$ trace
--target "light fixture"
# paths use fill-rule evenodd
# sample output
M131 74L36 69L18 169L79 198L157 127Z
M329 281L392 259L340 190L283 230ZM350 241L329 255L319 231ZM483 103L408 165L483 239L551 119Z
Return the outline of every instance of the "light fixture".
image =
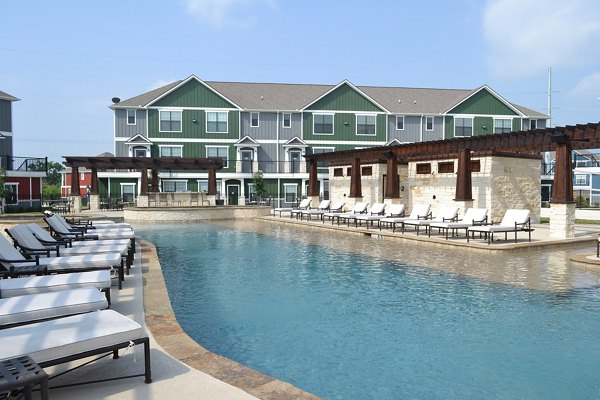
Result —
M483 130L487 129L487 125L482 125L482 129L485 129Z
M193 119L192 122L193 123L197 123L197 119Z

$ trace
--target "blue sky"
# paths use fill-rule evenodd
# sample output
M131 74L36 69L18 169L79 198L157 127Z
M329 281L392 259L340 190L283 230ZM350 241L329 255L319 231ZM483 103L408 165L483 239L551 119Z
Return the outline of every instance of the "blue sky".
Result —
M43 157L62 162L62 155L94 155L113 150L113 114L108 107L113 97L128 98L193 74L204 80L336 84L346 79L357 85L472 89L486 84L510 101L547 113L548 68L552 66L552 123L557 126L600 121L600 0L462 0L448 1L418 0L388 1L182 0L26 1L2 1L3 22L0 26L0 89L22 100L13 104L14 155Z

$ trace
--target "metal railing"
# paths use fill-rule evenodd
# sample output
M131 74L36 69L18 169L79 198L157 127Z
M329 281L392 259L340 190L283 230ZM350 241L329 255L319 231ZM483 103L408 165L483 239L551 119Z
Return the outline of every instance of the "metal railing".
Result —
M40 158L26 157L12 156L2 155L0 158L0 167L7 171L34 171L47 172L47 158Z

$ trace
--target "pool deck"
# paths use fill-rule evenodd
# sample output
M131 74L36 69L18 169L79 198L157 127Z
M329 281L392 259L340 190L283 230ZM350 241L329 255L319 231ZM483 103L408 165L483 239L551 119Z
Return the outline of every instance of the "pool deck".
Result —
M260 373L216 354L210 352L195 342L185 334L178 324L171 307L155 247L150 243L142 241L137 253L134 267L126 278L123 290L112 289L113 303L111 308L128 316L144 326L151 339L152 369L153 383L145 384L142 377L51 390L51 399L103 398L110 399L170 398L185 399L226 399L230 400L261 399L316 399L317 397L286 383ZM531 248L583 246L590 251L572 256L571 261L591 270L600 271L600 259L595 257L595 248L600 232L600 225L576 225L574 238L559 241L550 239L548 224L533 225L532 242L528 242L524 234L520 234L518 243L501 241L489 245L481 239L467 244L465 237L446 240L442 237L415 236L414 232L401 233L334 225L314 220L310 223L284 217L264 217L259 219L267 222L281 224L291 224L305 228L333 230L355 235L381 235L386 238L406 242L417 241L435 246L457 248L462 250L486 253L526 251ZM121 356L120 360L103 359L58 379L56 384L137 373L143 369L143 350L139 348ZM122 218L122 213L116 212L88 213L84 211L83 216L102 218Z

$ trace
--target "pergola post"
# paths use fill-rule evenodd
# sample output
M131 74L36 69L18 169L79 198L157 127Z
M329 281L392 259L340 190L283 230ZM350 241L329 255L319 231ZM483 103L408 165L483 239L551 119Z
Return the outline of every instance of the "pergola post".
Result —
M309 168L308 196L312 199L311 203L316 205L320 201L319 184L317 173L317 160L308 160Z
M349 198L355 199L355 202L363 199L362 193L361 172L361 167L360 158L354 158L352 161L351 180L350 185L350 189Z
M217 185L216 174L216 170L214 169L208 169L208 186L207 199L210 205L211 204L216 205Z
M70 199L72 207L72 213L79 213L81 210L80 184L80 183L78 166L72 166L71 188L71 192Z
M159 191L158 178L158 170L154 168L152 168L151 171L151 192L153 192L155 193Z
M386 176L385 199L389 199L389 202L392 203L399 201L400 196L399 193L399 184L398 165L397 160L393 152L390 151L384 154L387 159L386 170L387 168Z
M472 183L471 154L471 150L467 148L459 151L457 171L456 184L455 201L458 207L462 208L463 214L467 209L472 207L474 200L472 194Z
M91 167L91 184L89 200L90 198L90 204L88 205L90 210L99 210L100 206L99 190L98 185L98 181L97 168Z
M574 237L575 215L576 205L574 201L573 190L572 161L572 144L570 139L564 134L554 134L551 139L556 145L555 171L553 184L552 195L550 202L550 237L558 239Z

